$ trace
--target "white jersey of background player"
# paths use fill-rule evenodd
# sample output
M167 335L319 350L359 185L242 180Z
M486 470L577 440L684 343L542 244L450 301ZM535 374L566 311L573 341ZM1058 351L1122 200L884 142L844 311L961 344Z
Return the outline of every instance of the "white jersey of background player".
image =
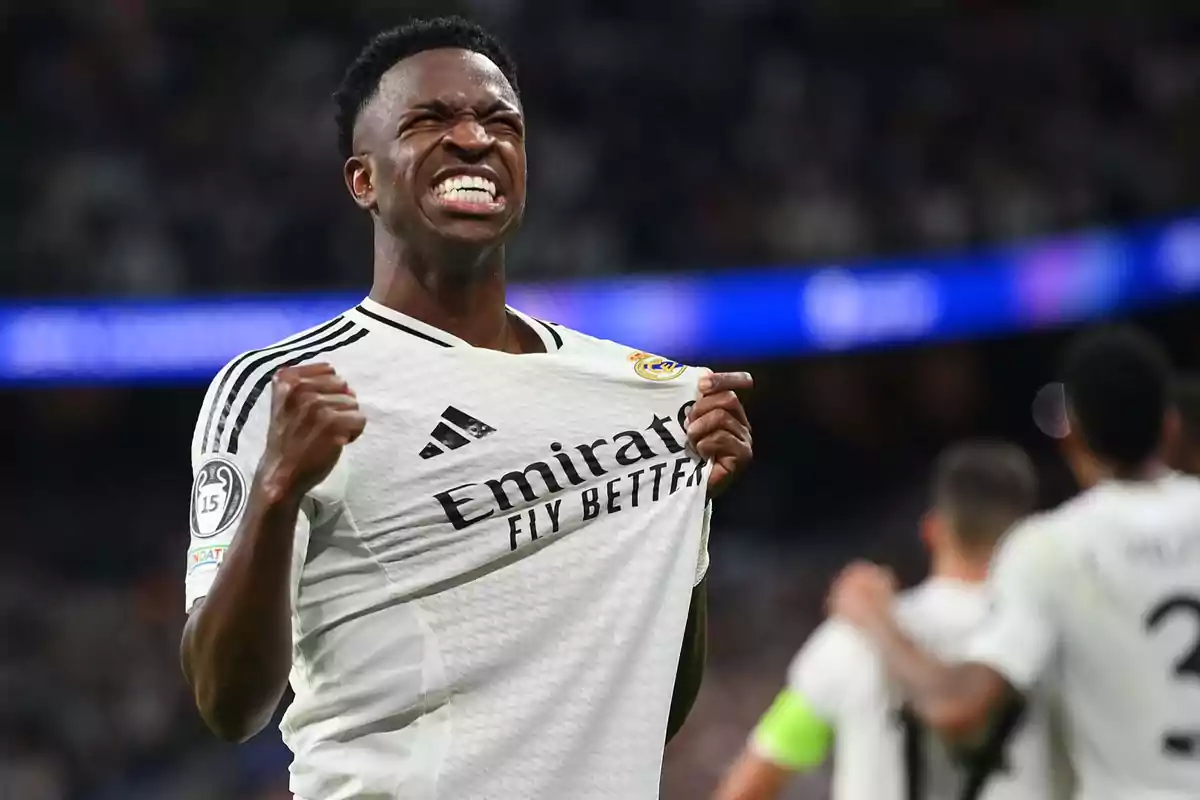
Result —
M264 726L290 678L296 697L281 726L294 755L292 790L305 800L650 800L658 796L660 764L669 725L681 719L671 698L677 671L696 676L702 640L702 554L708 494L749 460L749 425L733 389L749 387L748 374L714 375L531 319L505 307L504 241L519 226L525 198L524 121L511 61L489 33L457 17L415 21L375 37L350 67L336 95L344 182L373 230L374 280L370 299L320 328L230 363L209 390L194 438L193 535L182 661L200 711L219 736L242 741Z
M832 800L958 800L968 796L994 800L1045 800L1049 795L1049 733L1044 705L1030 707L1008 741L993 743L995 758L989 763L980 750L973 761L955 756L901 711L905 702L868 638L848 624L833 618L818 628L789 667L787 685L757 726L745 750L715 795L716 800L772 800L780 795L792 773L811 770L823 762L833 744ZM1013 522L1033 508L1037 480L1026 456L1017 447L981 442L960 444L940 456L935 471L932 507L923 521L922 535L931 556L932 577L896 599L895 614L905 632L943 658L959 658L967 639L986 618L988 603L983 581L996 540ZM984 789L977 795L966 794L973 780Z
M969 663L949 668L916 649L877 613L887 580L865 565L844 576L833 603L867 630L918 700L917 709L929 722L952 735L976 727L1015 690L1023 692L1039 681L1045 683L1065 715L1066 743L1081 800L1182 800L1200 795L1200 481L1167 470L1158 459L1164 434L1175 427L1169 397L1170 367L1155 342L1132 330L1114 329L1086 334L1071 347L1065 365L1069 460L1086 491L1057 509L1031 518L1013 531L1000 549L991 577L993 613L966 650Z

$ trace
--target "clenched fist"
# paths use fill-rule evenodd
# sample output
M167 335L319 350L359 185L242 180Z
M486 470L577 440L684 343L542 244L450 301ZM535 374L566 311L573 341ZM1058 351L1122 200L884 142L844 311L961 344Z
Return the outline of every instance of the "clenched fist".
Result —
M290 497L299 499L323 481L332 471L346 445L356 440L363 432L366 422L354 393L328 363L314 363L279 370L273 378L270 420L265 451L259 467L259 480L269 499L275 501Z

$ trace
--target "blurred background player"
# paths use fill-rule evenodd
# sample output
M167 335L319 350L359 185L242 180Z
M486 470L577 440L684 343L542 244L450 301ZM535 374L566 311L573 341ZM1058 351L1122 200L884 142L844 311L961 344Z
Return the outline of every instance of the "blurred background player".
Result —
M1042 687L1064 714L1067 753L1078 783L1078 797L1088 800L1128 798L1195 799L1200 772L1200 480L1168 469L1162 458L1179 425L1171 400L1172 367L1156 341L1133 328L1098 329L1080 336L1067 351L1063 379L1069 425L1067 458L1085 491L1054 510L1028 518L1008 535L988 579L992 606L986 621L966 646L964 663L948 666L911 639L891 610L891 580L886 571L863 563L848 568L833 588L831 609L867 633L909 695L918 717L953 741L983 730L993 715L1036 687Z
M1034 708L1005 753L1003 736L974 749L951 755L920 728L895 693L869 640L842 620L830 619L815 631L788 669L788 683L758 724L745 749L714 795L714 800L775 800L795 773L819 768L833 749L833 800L958 800L964 797L983 797L992 800L1037 800L1048 796L1048 732L1043 708ZM932 484L932 503L921 522L921 538L930 556L930 575L923 583L896 598L896 615L904 630L943 657L957 656L968 633L977 628L988 612L984 583L993 550L1003 534L1034 507L1037 493L1036 471L1025 452L1015 445L988 441L971 441L952 446L937 459Z

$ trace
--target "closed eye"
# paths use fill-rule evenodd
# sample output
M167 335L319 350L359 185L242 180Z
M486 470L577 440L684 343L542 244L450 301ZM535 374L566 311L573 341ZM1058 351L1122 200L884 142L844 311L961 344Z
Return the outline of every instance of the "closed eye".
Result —
M523 125L520 119L516 115L510 114L496 114L487 118L486 124L489 126L497 125L506 128L510 131L518 135L522 135L524 131Z
M401 131L441 124L444 120L441 116L433 112L423 112L406 117L401 126Z

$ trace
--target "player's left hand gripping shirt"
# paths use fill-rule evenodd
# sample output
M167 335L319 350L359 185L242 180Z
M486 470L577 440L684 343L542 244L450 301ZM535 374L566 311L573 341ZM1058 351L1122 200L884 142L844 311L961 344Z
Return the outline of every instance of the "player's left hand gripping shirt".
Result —
M312 493L298 526L293 579L293 701L281 727L293 753L292 790L306 800L401 798L408 800L639 800L657 797L669 704L706 520L707 467L687 446L682 426L703 372L524 317L546 342L546 354L513 355L478 348L368 300L330 323L234 361L214 380L194 437L193 533L187 588L189 606L205 593L236 530L266 433L270 374L283 365L327 359L354 389L368 420L365 434L345 451L332 475Z

